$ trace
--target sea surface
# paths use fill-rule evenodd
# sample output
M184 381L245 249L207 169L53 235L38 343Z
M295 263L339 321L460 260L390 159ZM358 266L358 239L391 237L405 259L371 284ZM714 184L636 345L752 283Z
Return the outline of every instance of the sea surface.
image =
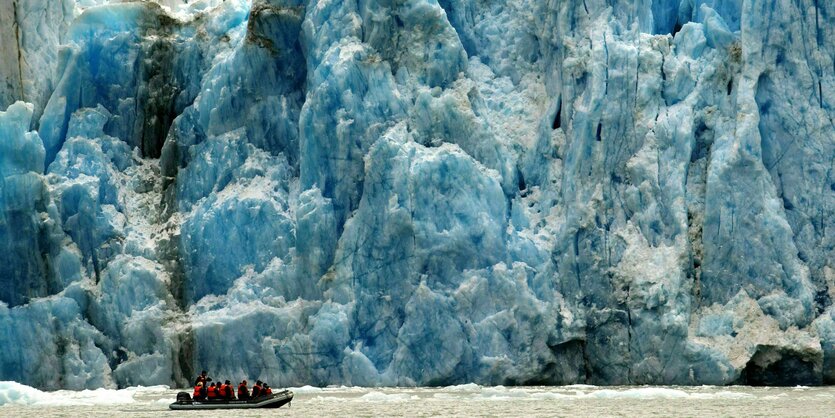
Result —
M275 410L176 412L168 409L178 390L165 387L135 388L115 390L41 392L31 388L16 391L0 387L0 417L164 417L184 416L217 417L317 417L444 416L573 417L579 416L600 417L636 416L641 417L699 417L780 416L835 417L835 387L613 387L579 385L556 387L486 387L470 384L440 388L368 388L346 387L321 388L305 387L292 389L296 395L291 405Z

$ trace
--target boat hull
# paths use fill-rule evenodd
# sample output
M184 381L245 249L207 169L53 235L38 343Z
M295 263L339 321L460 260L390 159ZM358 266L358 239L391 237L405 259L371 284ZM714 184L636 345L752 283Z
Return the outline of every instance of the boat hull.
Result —
M227 409L275 409L290 403L294 396L292 391L287 390L267 396L245 401L240 400L224 401L180 401L170 404L169 408L173 410L204 410Z

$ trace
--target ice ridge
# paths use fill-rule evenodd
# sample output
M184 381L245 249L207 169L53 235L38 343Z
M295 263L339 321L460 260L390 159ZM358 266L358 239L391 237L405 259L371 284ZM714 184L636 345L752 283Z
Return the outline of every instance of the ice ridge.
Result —
M4 2L0 12L0 229L0 378L50 390L187 384L201 368L225 378L262 379L276 387L312 385L596 384L820 384L835 383L835 141L832 124L835 97L835 3L812 0L480 1L458 0L194 0L182 1L32 0Z

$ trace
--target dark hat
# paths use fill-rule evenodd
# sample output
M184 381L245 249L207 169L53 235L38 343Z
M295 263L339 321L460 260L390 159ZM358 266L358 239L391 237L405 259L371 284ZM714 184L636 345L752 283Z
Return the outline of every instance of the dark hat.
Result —
M230 380L225 380L225 384L230 384L231 383Z
M259 385L263 383L262 381L258 380L257 379L256 384L260 384Z

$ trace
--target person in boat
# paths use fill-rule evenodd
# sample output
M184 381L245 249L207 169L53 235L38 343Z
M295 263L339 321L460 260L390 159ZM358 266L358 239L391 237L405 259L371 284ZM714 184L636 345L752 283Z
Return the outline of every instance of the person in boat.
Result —
M269 385L265 383L264 384L262 395L265 396L267 396L272 395L272 391Z
M217 395L217 399L222 400L226 400L227 398L227 389L225 385L219 381L218 382Z
M250 399L250 395L249 391L247 387L247 382L248 381L244 380L239 384L238 389L238 399L241 400L246 400Z
M234 389L229 380L225 380L224 387L225 385L225 399L228 400L235 400Z
M218 391L218 398L228 401L235 399L235 395L232 392L232 385L230 385L228 380L221 385Z
M203 399L203 383L201 382L197 382L194 387L193 395L192 396L193 400L194 400L198 401Z
M208 382L211 382L212 380L211 378L207 376L207 371L203 370L200 375L200 376L197 377L195 381L195 386L198 382L202 382L204 388L207 387Z
M210 401L216 401L217 399L217 387L213 382L209 387L208 392L208 396L207 396Z
M254 398L261 396L262 384L261 380L257 380L255 384L256 385L253 385L251 397Z

